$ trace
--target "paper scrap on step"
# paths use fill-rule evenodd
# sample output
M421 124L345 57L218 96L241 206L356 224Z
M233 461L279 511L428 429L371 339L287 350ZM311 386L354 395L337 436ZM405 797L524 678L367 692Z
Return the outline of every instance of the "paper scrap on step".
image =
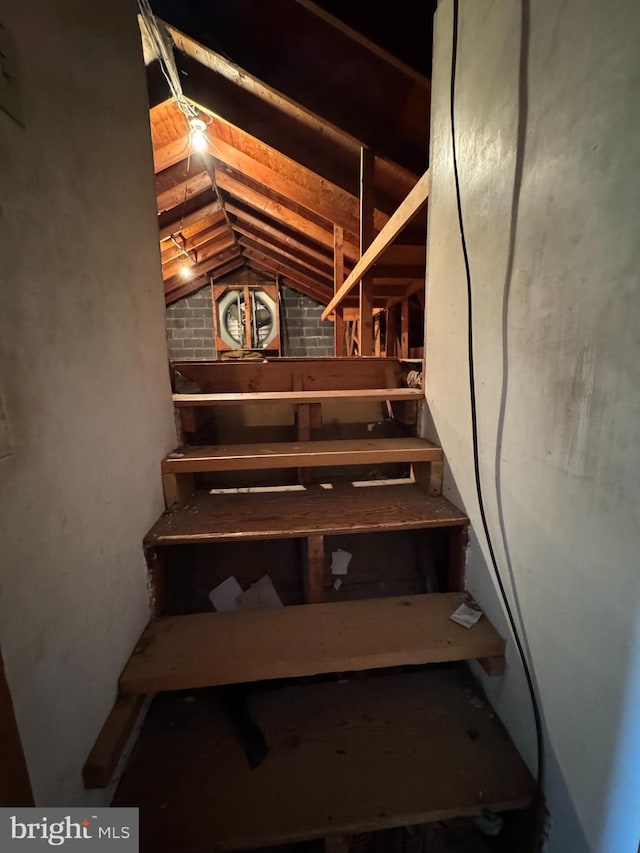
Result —
M342 586L342 582L341 578L338 577L334 582L333 586L334 590L338 591L341 587Z
M284 606L271 580L269 575L265 575L238 596L237 601L240 609L273 609L280 608Z
M482 611L471 607L463 602L450 616L450 619L463 627L470 628L474 626L482 616Z
M209 599L217 612L239 610L240 606L237 600L242 593L242 589L238 582L234 576L230 576L209 592Z
M348 572L348 568L352 557L352 554L342 549L332 552L331 570L333 575L345 576Z

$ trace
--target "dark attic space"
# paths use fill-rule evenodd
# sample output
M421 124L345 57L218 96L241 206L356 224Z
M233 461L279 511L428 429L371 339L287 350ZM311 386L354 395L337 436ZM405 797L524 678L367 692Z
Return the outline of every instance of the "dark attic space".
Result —
M638 853L640 833L639 471L634 450L638 435L640 116L638 109L640 7L629 0L400 0L394 5L355 0L112 0L107 5L70 0L0 0L0 708L0 850L90 844L145 853Z

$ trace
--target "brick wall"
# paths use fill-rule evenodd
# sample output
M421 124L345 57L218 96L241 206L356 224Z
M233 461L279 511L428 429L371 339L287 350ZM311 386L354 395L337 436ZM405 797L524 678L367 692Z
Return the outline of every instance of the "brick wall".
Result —
M173 360L198 359L215 359L215 353L211 289L208 283L203 288L171 305L166 309L166 327L169 358Z
M284 346L283 355L305 357L334 356L333 329L333 322L321 321L321 315L325 306L311 299L288 287L283 285L280 290L284 316L284 327L281 331Z
M166 311L166 327L169 358L173 360L198 359L212 359L216 358L214 338L212 300L210 284L206 284L200 290L168 307ZM280 290L282 306L281 317L281 339L283 355L309 357L333 356L333 323L321 321L321 316L324 306L292 289L282 285ZM242 270L219 283L243 284L264 283L266 279L247 270Z

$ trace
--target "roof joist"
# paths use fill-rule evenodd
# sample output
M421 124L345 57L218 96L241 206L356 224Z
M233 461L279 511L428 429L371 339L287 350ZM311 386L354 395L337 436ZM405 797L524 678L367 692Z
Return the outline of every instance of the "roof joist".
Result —
M203 45L171 26L167 26L167 31L182 55L176 59L186 72L183 82L185 94L227 121L244 129L263 142L352 193L357 193L357 167L361 146L366 143L283 95L215 51ZM389 214L417 181L417 175L387 158L376 156L376 190L380 208ZM215 104L210 96L215 91Z

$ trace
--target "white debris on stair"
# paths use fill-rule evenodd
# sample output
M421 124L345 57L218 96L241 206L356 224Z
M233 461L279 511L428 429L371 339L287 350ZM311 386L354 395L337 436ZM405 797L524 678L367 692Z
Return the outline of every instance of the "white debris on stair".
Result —
M483 614L481 610L471 607L467 603L462 603L449 618L458 624L466 628L472 628L479 620Z
M269 575L265 575L239 595L237 600L240 609L254 610L259 609L276 609L284 606L273 584Z
M352 556L352 554L342 549L338 549L332 553L331 571L333 575L343 576L347 575L349 566Z
M339 577L333 582L333 587L335 591L339 591L343 583L342 579Z
M241 609L237 599L243 591L235 576L230 576L209 592L208 596L215 610L219 612L236 610Z
M273 584L269 575L265 575L244 591L234 576L230 576L209 592L209 598L215 610L219 612L239 610L271 609L280 608L284 606Z

